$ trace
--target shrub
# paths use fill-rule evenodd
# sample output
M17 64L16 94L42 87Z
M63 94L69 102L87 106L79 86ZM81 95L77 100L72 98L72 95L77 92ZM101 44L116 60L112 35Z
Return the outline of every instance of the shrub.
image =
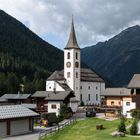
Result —
M120 123L118 127L118 131L121 132L126 132L125 120L126 119L122 118L120 119Z
M136 135L138 131L137 123L136 119L135 119L131 127L130 128L130 134L132 135Z
M132 110L131 116L134 118L139 120L140 118L140 110L139 109L136 109Z

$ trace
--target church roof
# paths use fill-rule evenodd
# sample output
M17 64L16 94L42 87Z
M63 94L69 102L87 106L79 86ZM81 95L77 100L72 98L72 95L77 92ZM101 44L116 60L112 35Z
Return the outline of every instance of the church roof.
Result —
M134 75L131 80L129 84L128 83L128 88L140 89L140 74L134 74Z
M94 71L88 68L81 68L81 81L94 82L104 82L104 80Z
M104 82L104 80L97 74L96 73L96 72L88 68L81 68L81 81L94 82ZM64 70L60 70L62 71L56 71L46 80L56 80L54 81L61 80L59 81L64 80L65 80L64 75Z
M73 19L72 20L71 29L69 37L69 39L65 48L66 49L74 49L72 48L76 49L80 49L77 42L75 31Z
M55 80L53 79L58 80L65 80L64 75L64 70L60 70L62 71L56 71L51 74L53 75L50 75L50 78L49 76L47 80Z

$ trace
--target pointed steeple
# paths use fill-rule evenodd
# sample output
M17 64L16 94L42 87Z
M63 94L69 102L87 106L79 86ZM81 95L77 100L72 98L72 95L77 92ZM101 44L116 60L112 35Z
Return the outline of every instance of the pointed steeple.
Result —
M73 23L73 19L72 17L72 21L70 34L69 39L65 48L66 49L80 49L78 45L75 33L74 22Z

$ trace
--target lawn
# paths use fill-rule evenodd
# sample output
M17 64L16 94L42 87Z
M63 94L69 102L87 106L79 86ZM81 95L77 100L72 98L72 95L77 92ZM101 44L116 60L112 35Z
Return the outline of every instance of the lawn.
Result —
M101 119L95 118L87 118L87 119L79 121L78 121L74 124L52 135L46 137L41 140L136 140L140 139L140 136L139 138L127 137L113 137L109 134L116 130L119 123L119 120L111 121L106 121ZM104 128L103 130L96 130L96 124L103 124Z

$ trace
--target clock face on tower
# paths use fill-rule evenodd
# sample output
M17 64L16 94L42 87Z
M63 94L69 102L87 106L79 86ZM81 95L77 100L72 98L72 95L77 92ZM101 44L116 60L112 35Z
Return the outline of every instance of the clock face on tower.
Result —
M67 62L66 65L67 67L71 67L71 63L69 62Z

